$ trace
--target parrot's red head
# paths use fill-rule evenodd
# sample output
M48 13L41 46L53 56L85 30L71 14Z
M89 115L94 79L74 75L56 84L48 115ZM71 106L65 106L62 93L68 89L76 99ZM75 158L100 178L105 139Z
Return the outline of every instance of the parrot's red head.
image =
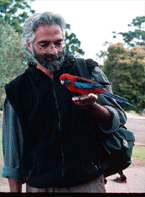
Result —
M62 74L59 79L60 79L61 84L63 85L67 85L71 84L71 81L72 75L68 74Z

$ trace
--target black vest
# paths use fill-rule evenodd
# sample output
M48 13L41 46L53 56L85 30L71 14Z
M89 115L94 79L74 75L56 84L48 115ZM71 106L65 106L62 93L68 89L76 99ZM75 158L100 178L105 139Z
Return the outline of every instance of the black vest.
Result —
M79 75L79 74L75 65L74 60L69 60L60 71L56 71L54 74L54 79L52 80L40 70L36 68L34 64L30 64L28 69L22 74L5 86L6 94L10 102L18 116L22 127L24 143L22 164L21 169L24 180L27 183L31 186L41 188L54 186L59 187L73 186L85 183L98 177L102 172L100 164L105 156L101 145L97 138L96 131L99 131L95 117L83 109L75 105L70 99L77 94L70 92L66 87L61 85L59 81L59 76L63 73L69 73L75 75ZM98 156L96 153L96 159L97 167L93 163L93 157L91 148L94 143L98 152Z

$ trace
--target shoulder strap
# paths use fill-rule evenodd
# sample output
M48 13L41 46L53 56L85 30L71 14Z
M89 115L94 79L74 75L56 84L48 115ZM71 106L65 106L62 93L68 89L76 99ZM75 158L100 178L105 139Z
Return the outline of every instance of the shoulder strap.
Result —
M87 65L84 59L82 58L75 58L77 68L81 77L85 77L86 78L91 79L91 77L89 73Z

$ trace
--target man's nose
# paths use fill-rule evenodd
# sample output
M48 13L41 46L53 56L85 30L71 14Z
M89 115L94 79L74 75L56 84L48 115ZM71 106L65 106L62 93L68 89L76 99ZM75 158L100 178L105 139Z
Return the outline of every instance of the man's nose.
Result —
M51 45L50 51L49 49L48 54L55 55L59 54L58 53L58 51L55 46L56 45L52 46Z

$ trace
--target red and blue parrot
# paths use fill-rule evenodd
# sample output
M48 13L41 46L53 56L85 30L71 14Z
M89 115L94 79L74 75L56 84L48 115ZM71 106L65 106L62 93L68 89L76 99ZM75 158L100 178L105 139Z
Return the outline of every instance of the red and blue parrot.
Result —
M104 96L112 98L120 102L125 103L131 106L131 107L135 107L132 104L128 103L126 98L116 95L109 93L103 89L107 85L111 85L108 83L102 82L98 82L88 79L81 77L76 76L65 73L66 74L62 74L59 79L60 79L61 84L66 86L70 91L84 95L91 93L98 94L103 94Z

